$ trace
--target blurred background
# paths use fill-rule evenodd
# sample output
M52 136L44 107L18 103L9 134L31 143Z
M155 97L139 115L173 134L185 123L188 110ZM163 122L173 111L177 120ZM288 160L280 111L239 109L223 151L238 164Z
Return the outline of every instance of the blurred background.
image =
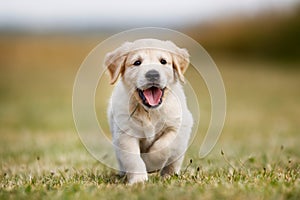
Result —
M214 152L219 155L220 149L232 156L264 155L269 153L276 156L276 149L283 145L291 157L299 158L300 154L298 146L300 126L300 66L300 2L296 0L247 0L243 1L227 0L198 1L194 0L178 1L142 1L138 0L120 1L115 0L105 1L94 1L48 0L42 1L32 0L22 1L0 1L0 153L2 170L19 170L20 163L26 170L38 156L49 168L61 165L81 165L85 160L90 163L88 156L77 135L72 116L72 88L76 73L84 59L93 48L102 41L112 35L127 29L149 26L169 28L186 34L199 42L213 58L223 77L227 95L227 118L223 133ZM205 133L210 117L210 105L205 83L193 83L199 96L201 113L200 136ZM100 123L106 124L105 116L107 101L97 102L97 110ZM187 79L192 81L193 72L192 67L187 73Z

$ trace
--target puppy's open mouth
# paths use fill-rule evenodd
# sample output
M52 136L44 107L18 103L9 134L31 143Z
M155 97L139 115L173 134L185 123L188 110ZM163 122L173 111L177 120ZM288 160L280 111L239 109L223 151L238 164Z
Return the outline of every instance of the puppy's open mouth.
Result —
M153 86L144 90L138 89L137 90L139 95L144 105L150 108L154 108L159 106L162 102L162 100L164 93L165 88L163 89L162 89L158 87Z

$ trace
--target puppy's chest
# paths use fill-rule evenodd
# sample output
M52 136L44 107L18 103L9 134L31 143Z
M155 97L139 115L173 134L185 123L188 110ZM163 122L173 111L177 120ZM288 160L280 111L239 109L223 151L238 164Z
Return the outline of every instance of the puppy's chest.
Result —
M147 112L143 109L140 109L131 119L132 121L130 122L134 125L137 125L139 130L140 130L140 136L146 138L154 137L158 132L162 131L162 130L166 124L166 119L165 119L161 116L166 116L162 113L157 111Z
M159 116L152 116L151 118L145 119L142 123L142 131L143 136L140 140L140 145L141 151L142 153L146 153L148 149L152 146L152 144L156 141L164 134L167 124L165 120L160 118Z
M164 110L159 110L161 111L156 111L144 113L141 113L135 117L136 122L139 124L140 132L140 145L141 153L146 153L151 146L152 146L155 141L159 140L159 139L170 128L176 129L177 125L180 124L178 119L165 113Z

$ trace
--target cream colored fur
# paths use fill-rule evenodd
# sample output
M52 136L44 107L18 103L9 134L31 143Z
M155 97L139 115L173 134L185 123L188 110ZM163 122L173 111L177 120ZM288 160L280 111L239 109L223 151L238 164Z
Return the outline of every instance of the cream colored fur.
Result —
M162 41L154 39L142 39L132 42L126 42L120 47L106 55L105 64L111 76L111 84L116 83L110 102L108 110L108 116L113 140L121 174L126 174L129 184L146 181L148 178L147 172L160 171L162 176L170 175L179 172L188 144L193 123L193 119L191 114L187 107L185 95L182 86L184 79L183 74L187 68L189 63L189 55L187 51L178 47L170 41ZM150 82L145 78L145 74L150 70L155 70L160 74L159 84L161 88L165 88L161 105L155 108L150 108L144 105L136 89L146 89ZM134 66L133 63L138 59L142 61L140 66ZM159 62L163 58L168 62L164 65Z

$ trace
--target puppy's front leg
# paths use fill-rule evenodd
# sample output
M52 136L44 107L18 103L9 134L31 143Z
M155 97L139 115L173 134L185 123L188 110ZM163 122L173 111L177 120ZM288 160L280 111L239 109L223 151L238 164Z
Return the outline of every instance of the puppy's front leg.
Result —
M171 155L171 151L170 146L172 142L173 142L175 138L177 133L172 130L168 130L170 131L165 131L162 136L159 137L152 145L149 149L147 153L142 154L143 159L146 164L148 172L149 171L156 171L162 169L165 165Z
M118 138L115 142L116 148L118 149L117 151L117 155L120 162L120 167L123 167L119 170L121 170L127 173L127 177L129 184L131 184L148 180L148 178L145 164L140 155L140 152L139 139L129 135L125 133L120 133L120 134Z

